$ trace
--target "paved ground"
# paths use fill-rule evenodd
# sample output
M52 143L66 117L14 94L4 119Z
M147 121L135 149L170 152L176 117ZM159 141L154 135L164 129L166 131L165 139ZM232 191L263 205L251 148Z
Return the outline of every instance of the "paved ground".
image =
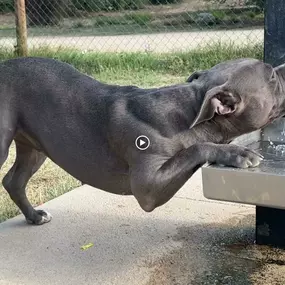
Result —
M41 206L53 214L54 218L51 223L43 226L27 226L21 216L0 224L0 285L76 285L80 284L89 285L169 285L232 284L236 285L257 284L285 284L285 269L279 264L285 264L285 257L281 251L254 246L254 207L207 200L203 198L201 187L201 175L199 171L170 202L151 213L146 213L141 210L133 197L121 197L83 186ZM80 247L91 242L95 245L84 252Z
M264 38L263 29L244 30L238 30L208 31L167 33L131 35L109 36L95 36L69 37L65 36L33 37L29 37L28 42L29 47L36 47L43 46L56 47L60 46L85 50L102 51L134 51L143 51L164 52L183 51L193 49L199 46L204 46L218 42L239 45L254 44L262 42ZM13 48L15 44L15 38L2 38L0 44L1 46L5 46Z

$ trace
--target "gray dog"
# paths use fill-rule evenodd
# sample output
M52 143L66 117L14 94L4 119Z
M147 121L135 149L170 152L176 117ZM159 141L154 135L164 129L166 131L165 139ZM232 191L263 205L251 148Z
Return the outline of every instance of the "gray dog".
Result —
M51 216L43 210L35 210L26 197L25 188L30 178L40 167L47 157L80 181L111 193L126 195L134 195L143 210L149 212L170 200L197 169L207 162L242 168L257 166L262 159L260 155L246 148L227 144L234 138L242 134L261 128L276 118L284 115L285 110L283 88L285 72L285 66L275 70L269 65L255 59L243 59L222 63L208 70L192 74L185 84L160 88L144 89L132 86L120 86L103 84L81 73L69 65L52 59L36 58L21 58L4 61L0 65L0 167L5 162L11 142L15 140L17 153L15 163L3 179L3 185L12 199L21 210L29 223L39 225L51 221ZM136 140L140 135L147 136Z

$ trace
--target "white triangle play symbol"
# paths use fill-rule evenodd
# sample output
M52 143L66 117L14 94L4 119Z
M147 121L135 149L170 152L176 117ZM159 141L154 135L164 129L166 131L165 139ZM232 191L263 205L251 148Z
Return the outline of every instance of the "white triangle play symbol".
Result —
M140 147L144 145L145 144L147 143L141 139L139 141L139 145Z
M146 150L150 145L150 141L148 137L144 136L139 136L135 141L135 143L136 147L140 150Z

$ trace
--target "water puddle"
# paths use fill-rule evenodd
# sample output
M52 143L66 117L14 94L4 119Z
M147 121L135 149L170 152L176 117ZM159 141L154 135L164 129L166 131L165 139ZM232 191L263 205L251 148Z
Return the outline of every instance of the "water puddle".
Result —
M208 224L191 226L178 228L178 234L173 239L182 243L181 248L172 251L150 265L153 273L149 281L146 285L212 285L216 284L237 285L278 285L285 284L285 251L264 246L259 246L254 244L254 231L255 215L248 215L241 218L237 218L231 219L223 224Z

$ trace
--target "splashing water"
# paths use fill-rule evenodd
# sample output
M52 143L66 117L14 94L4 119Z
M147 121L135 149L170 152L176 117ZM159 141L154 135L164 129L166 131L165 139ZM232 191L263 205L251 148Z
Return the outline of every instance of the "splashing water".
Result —
M285 123L284 121L283 129L281 133L282 136L285 136Z
M283 144L278 144L277 146L275 145L274 144L270 139L269 137L270 145L272 145L273 146L275 151L275 155L281 157L279 156L284 157L285 157L285 145ZM281 132L281 136L282 136L281 140L282 142L284 141L285 131L285 121L283 125L283 130Z
M284 157L285 155L285 145L279 145L275 147L276 151L276 156L280 156Z
M281 157L285 158L285 144L276 144L269 138L268 137L269 144L268 144L266 152L269 154L279 158ZM285 124L283 130L285 136Z
M275 144L271 141L270 137L268 138L269 144L267 148L267 152L270 154L276 153L276 148Z

